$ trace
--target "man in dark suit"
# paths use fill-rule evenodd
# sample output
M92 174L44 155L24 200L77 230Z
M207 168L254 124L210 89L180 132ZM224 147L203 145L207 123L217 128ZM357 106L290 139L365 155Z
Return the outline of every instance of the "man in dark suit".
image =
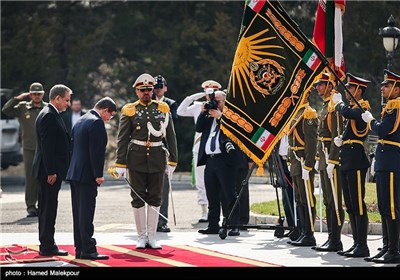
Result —
M68 252L58 249L54 240L55 224L57 212L58 200L58 195L62 182L66 176L69 164L70 156L70 137L62 120L59 113L66 110L70 105L70 97L72 93L71 89L64 85L59 84L52 87L49 94L50 103L42 109L37 118L35 123L37 139L36 149L32 169L32 176L40 181L39 195L38 204L40 255L45 256L59 255L66 256Z
M81 116L83 116L86 112L82 110L81 100L75 98L75 99L72 100L70 109L68 109L60 114L64 122L69 134L72 135L72 129L73 127Z
M178 103L174 100L164 96L168 89L166 80L163 76L159 75L154 78L156 82L154 86L154 92L153 99L167 103L170 109L170 113L175 127L178 117L177 113ZM169 197L170 192L169 187L169 179L167 174L164 174L164 184L163 189L162 200L160 208L160 213L168 219ZM167 220L160 216L159 219L157 229L158 232L170 232L170 229L167 223Z
M199 233L206 234L219 234L219 222L221 203L224 219L228 218L236 199L235 184L235 178L234 174L237 174L239 155L235 146L220 129L220 120L225 101L225 93L222 91L214 91L210 89L213 92L205 91L212 96L208 102L203 105L203 111L199 116L196 123L196 131L202 133L200 144L198 160L197 166L205 165L205 183L206 193L209 204L209 213L208 218L209 224L207 228L199 230ZM228 224L239 225L239 209L237 206ZM239 227L234 227L228 233L229 236L240 236Z
M73 217L74 238L76 257L83 259L108 259L107 255L99 255L96 248L96 240L92 237L94 233L93 221L94 217L98 188L104 181L103 173L105 158L105 152L108 139L105 127L104 122L108 121L115 115L117 110L115 102L110 97L104 97L95 104L94 108L80 118L73 128L72 133L73 151L70 165L66 179L70 180Z

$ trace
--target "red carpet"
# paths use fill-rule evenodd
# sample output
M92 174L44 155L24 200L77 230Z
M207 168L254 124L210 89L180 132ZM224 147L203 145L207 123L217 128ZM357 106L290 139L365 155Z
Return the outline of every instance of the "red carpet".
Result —
M29 263L51 261L61 261L82 267L256 267L277 266L273 264L236 256L224 254L218 252L190 246L183 245L175 246L168 246L164 245L162 250L147 249L143 250L136 250L134 245L97 245L99 254L105 254L111 257L107 260L98 260L94 261L90 260L76 259L74 255L75 249L73 245L59 245L60 249L66 250L71 254L68 256L43 257L38 255L38 245L27 246L13 245L9 246L0 247L1 257L0 265L16 263Z

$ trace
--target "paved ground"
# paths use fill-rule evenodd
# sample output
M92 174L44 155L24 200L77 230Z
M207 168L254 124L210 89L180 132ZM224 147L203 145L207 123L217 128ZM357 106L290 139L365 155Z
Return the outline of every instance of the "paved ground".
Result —
M299 267L329 267L333 266L360 267L383 266L376 264L371 264L359 259L344 258L334 253L319 253L307 248L292 247L286 243L287 239L281 239L274 237L274 231L253 229L242 233L239 237L227 237L224 241L217 235L202 235L196 232L205 225L197 222L201 212L196 199L197 191L191 187L187 176L177 174L173 182L174 188L173 196L175 208L176 225L170 220L171 233L158 233L160 244L173 245L190 245L271 263L282 266ZM110 181L99 189L95 219L95 237L99 244L134 244L136 239L133 215L130 205L129 187L122 181ZM8 178L2 178L3 194L0 200L1 210L1 245L20 244L38 244L37 233L37 218L25 218L23 186L18 178ZM68 185L64 184L60 193L56 230L56 243L61 244L72 244L72 230L70 194ZM270 200L275 200L275 189L269 185L267 179L251 180L250 189L250 197L251 203ZM370 235L368 243L372 255L376 254L381 242L380 236ZM326 233L315 233L318 245L323 243L327 237ZM351 247L352 240L348 235L343 235L342 240L345 248ZM172 218L172 210L170 205L170 218ZM390 268L395 265L385 265Z

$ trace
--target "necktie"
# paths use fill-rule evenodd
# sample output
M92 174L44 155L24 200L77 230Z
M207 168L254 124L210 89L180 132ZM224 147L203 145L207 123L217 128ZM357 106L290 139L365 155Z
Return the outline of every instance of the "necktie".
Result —
M221 125L217 124L213 133L212 139L211 140L211 144L210 148L212 152L214 152L216 148L216 142L218 131L219 133L220 126Z

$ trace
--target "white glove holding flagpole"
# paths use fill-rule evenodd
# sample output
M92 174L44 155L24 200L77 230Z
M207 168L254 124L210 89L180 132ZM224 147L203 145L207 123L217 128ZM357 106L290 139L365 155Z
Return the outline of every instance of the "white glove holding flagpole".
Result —
M371 113L372 112L366 111L365 112L361 114L361 116L364 122L368 123L372 120L374 119L374 118Z
M336 136L334 139L334 143L337 147L341 147L343 145L343 141L342 136Z
M371 164L370 171L371 176L374 176L375 175L375 171L374 167L375 163L375 156L372 160Z
M302 179L305 180L309 180L310 177L309 176L310 171L309 171L303 167L302 168Z
M166 171L167 175L171 178L175 169L176 169L176 166L171 165L167 165L167 167Z
M118 174L120 177L126 177L127 170L125 169L127 168L117 167L116 166L115 170Z
M335 105L338 103L342 102L342 97L341 93L337 92L336 93L332 95L332 100Z

